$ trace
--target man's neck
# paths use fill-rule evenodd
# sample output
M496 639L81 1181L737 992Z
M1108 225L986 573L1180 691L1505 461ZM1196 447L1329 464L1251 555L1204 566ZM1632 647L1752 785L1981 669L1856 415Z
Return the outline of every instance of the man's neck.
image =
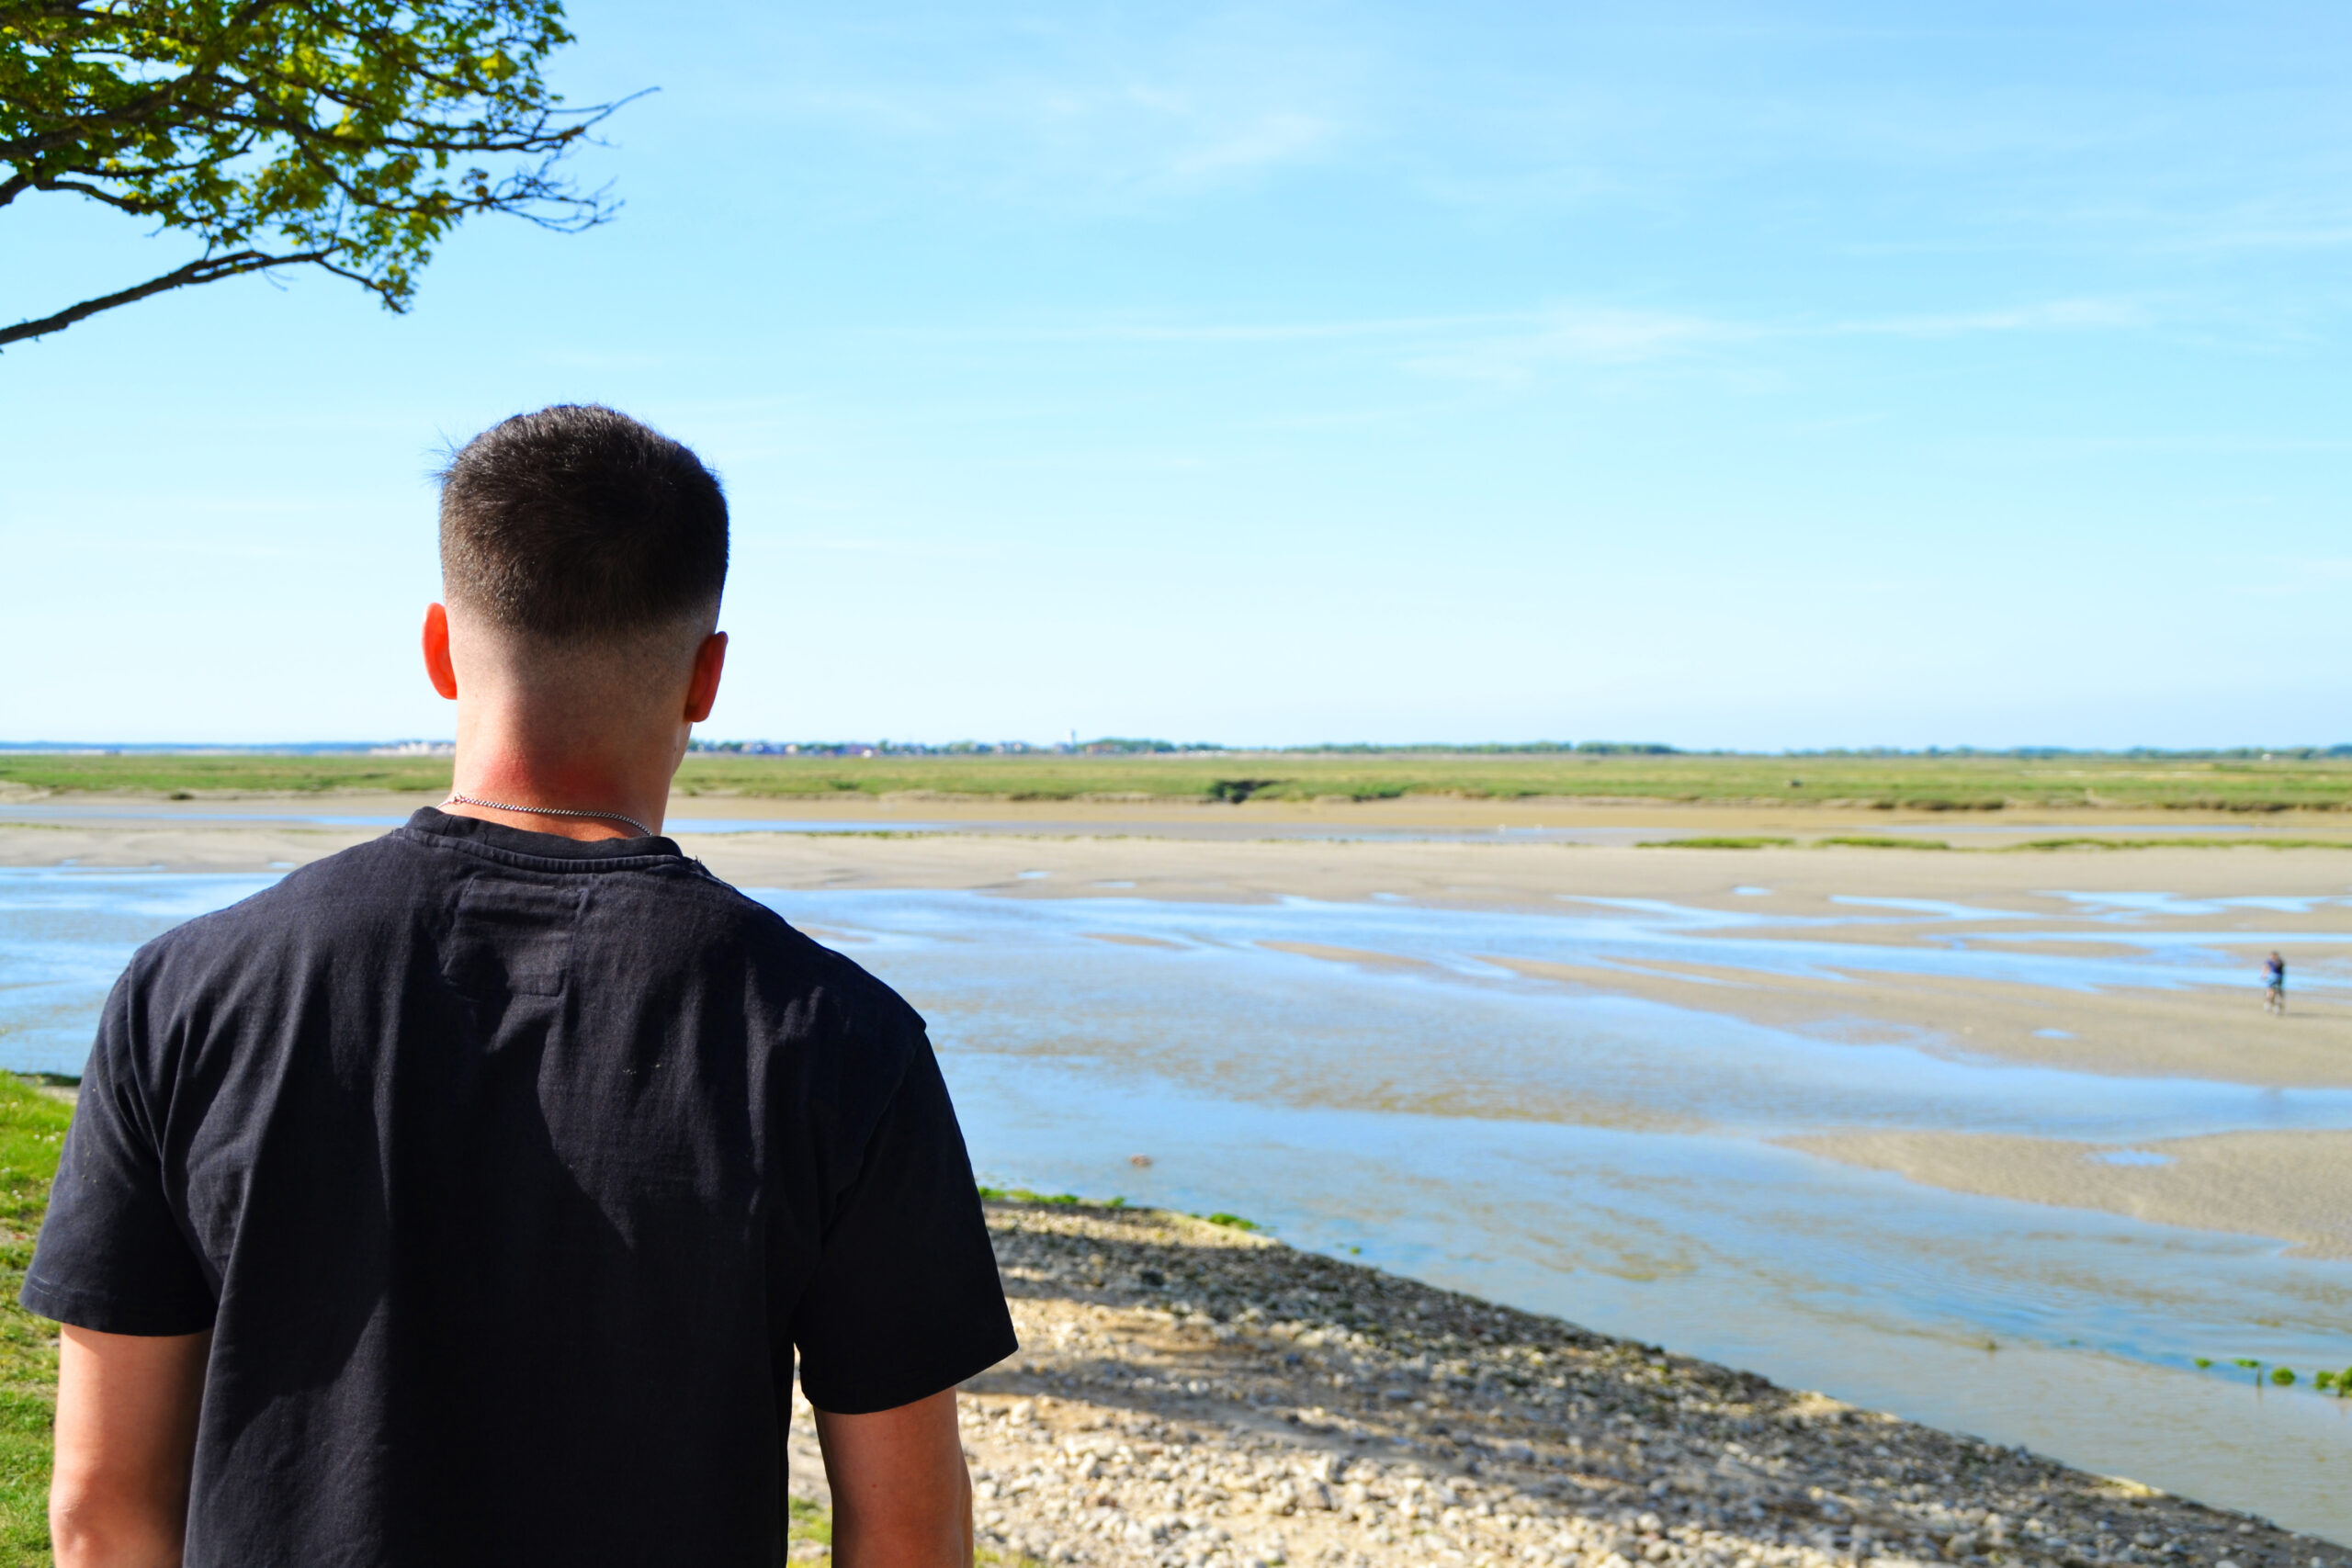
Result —
M439 805L444 813L497 822L531 831L584 841L658 836L662 829L659 813L648 818L613 809L529 806L517 801L503 801L481 789L455 788ZM502 792L526 795L530 792Z
M605 749L561 748L496 726L467 725L461 713L451 796L442 809L530 830L587 840L659 834L666 813L669 781L677 762L656 740L644 746Z

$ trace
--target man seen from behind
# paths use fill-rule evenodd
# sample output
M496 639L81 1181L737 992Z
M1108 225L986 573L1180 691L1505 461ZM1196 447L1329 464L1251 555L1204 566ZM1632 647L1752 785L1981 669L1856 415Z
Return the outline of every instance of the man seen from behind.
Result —
M957 1568L971 1562L969 1487L957 1431L954 1387L1014 1348L965 1145L921 1019L888 988L715 877L660 834L672 775L717 695L727 641L716 627L729 546L719 484L688 449L608 409L559 406L504 422L463 448L442 479L443 604L427 613L424 653L433 684L458 705L455 790L442 807L143 947L107 1001L23 1300L63 1325L51 1514L59 1568L777 1564L785 1559L785 1441L796 1349L832 1487L839 1568Z

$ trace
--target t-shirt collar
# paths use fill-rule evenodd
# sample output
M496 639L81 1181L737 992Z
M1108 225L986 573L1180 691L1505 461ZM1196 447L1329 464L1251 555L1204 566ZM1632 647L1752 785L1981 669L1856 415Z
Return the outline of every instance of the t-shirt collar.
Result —
M540 860L587 863L654 857L685 858L678 845L665 835L589 840L522 829L483 818L450 814L428 806L414 812L405 824L405 831Z

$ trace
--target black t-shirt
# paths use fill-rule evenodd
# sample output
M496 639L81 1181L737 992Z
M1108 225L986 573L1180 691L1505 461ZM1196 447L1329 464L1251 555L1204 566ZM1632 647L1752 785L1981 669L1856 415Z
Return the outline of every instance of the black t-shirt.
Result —
M1015 1348L964 1143L920 1017L885 986L709 874L664 838L578 842L424 809L390 835L292 874L268 890L143 947L107 1001L23 1300L37 1314L104 1332L170 1336L213 1328L185 1560L190 1565L770 1563L783 1561L783 1444L794 1346L811 1403L845 1415L890 1408L949 1388Z

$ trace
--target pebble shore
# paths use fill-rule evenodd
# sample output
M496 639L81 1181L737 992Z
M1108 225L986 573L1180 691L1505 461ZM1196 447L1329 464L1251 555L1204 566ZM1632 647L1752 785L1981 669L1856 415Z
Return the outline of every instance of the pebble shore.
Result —
M1023 1349L966 1387L965 1427L983 1558L1108 1568L1633 1568L1636 1563L1710 1568L1909 1568L1932 1562L2043 1568L2137 1563L2206 1568L2352 1568L2352 1552L2264 1522L1692 1360L1165 1212L1049 1202L990 1201L989 1218ZM791 1465L795 1494L822 1502L823 1480L805 1404L797 1409ZM794 1542L796 1559L825 1554L814 1537Z

